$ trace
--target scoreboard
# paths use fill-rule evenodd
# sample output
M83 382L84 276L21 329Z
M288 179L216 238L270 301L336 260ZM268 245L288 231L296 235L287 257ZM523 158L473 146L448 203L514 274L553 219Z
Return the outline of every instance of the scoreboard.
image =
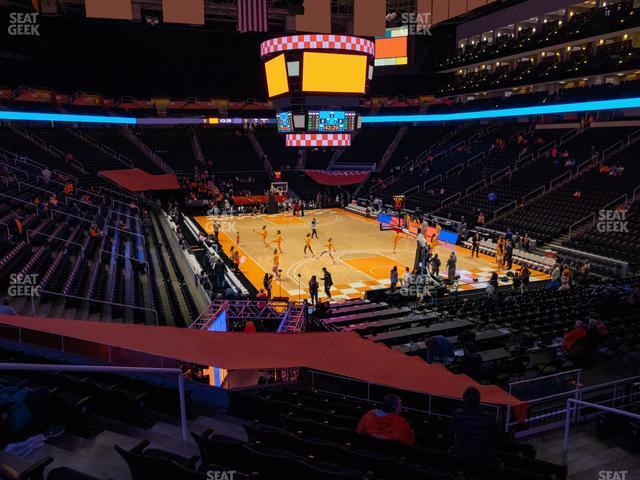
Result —
M356 116L355 112L334 111L312 111L308 113L307 131L312 132L328 133L329 132L351 132L355 130L356 126Z
M344 35L322 34L305 34L270 39L263 42L260 47L260 53L264 64L266 85L269 97L275 110L278 132L284 134L287 145L294 147L330 146L335 147L350 146L351 133L362 127L362 119L358 112L363 97L368 91L374 68L375 43L367 39Z

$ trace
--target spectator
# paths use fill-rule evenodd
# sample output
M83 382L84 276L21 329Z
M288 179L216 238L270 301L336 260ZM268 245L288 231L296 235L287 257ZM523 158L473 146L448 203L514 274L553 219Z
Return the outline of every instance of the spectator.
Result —
M457 257L456 258L455 252L452 251L448 260L447 261L447 273L448 277L447 279L449 283L453 283L455 279L456 275L456 271Z
M264 289L267 293L267 299L271 299L272 295L272 291L273 275L270 274L266 272L263 278L263 287Z
M400 415L401 409L401 398L393 394L389 394L385 396L383 403L380 408L373 409L365 414L361 419L357 427L357 433L380 439L394 441L408 445L415 443L415 434L411 427L405 418Z
M406 265L404 274L401 281L402 286L407 287L414 281L414 278L410 269L407 265Z
M309 290L311 302L312 305L316 306L318 303L318 301L319 283L318 283L316 275L313 275L310 280L309 283Z
M498 276L497 272L492 272L492 273L487 285L486 292L489 297L493 297L496 294L498 286Z
M245 324L243 330L244 333L256 333L257 330L255 324L252 320L248 320Z
M421 357L429 363L434 361L448 363L452 361L454 357L454 348L450 341L445 337L441 335L436 335L425 338L426 353Z
M2 304L0 306L0 315L17 315L15 308L9 305L9 301L6 298L2 300Z
M587 336L587 332L586 325L581 321L577 321L575 324L573 329L566 333L563 339L562 351L567 353L572 352L576 352L580 350L580 345L576 343Z
M504 250L504 262L507 270L511 270L513 266L513 246L511 241L507 240L505 241Z
M481 398L480 393L475 387L468 387L463 394L463 407L454 411L451 417L449 430L453 440L453 445L451 452L456 456L463 460L485 465L489 468L497 468L501 464L497 453L496 446L498 431L494 416L481 410L480 403Z
M256 296L256 298L261 299L267 299L267 293L266 293L264 288L261 288Z
M482 367L483 360L477 349L476 345L472 342L466 342L463 347L465 355L462 364L462 373L466 374L474 378L479 374Z
M435 253L430 262L431 264L432 274L437 277L438 277L440 273L441 261L437 253Z
M608 336L609 333L607 328L603 321L600 319L591 318L588 323L587 334L592 337L598 337L602 338Z
M471 256L473 257L475 253L476 258L479 258L479 249L481 238L479 232L475 232L473 236L471 241L472 245Z
M390 284L391 292L395 292L399 279L399 276L397 266L393 266L390 272Z
M322 269L323 274L322 278L324 285L324 289L326 296L330 299L332 298L331 295L330 291L333 284L332 276L330 272L329 273L325 266Z
M530 240L528 235L529 234L525 232L524 236L522 239L522 249L527 252L530 252Z
M0 406L7 411L9 424L12 431L16 432L30 424L39 425L46 425L46 429L42 434L48 438L56 437L64 433L64 428L52 426L51 422L52 418L51 411L51 407L48 388L28 385L23 387L6 386L0 387Z
M225 266L221 259L217 257L213 265L213 272L217 288L223 288L225 283Z

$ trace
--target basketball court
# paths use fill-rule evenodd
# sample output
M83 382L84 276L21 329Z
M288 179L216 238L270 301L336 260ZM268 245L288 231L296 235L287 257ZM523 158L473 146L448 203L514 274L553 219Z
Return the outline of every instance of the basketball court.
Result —
M284 237L280 258L281 282L274 281L273 296L286 296L296 300L308 298L308 281L312 275L322 277L322 267L326 267L333 277L332 296L334 300L361 298L367 290L387 288L389 284L389 272L394 265L398 267L399 275L403 275L406 266L413 268L415 249L415 239L408 237L400 239L395 255L393 251L393 231L381 231L377 222L340 209L308 210L304 217L294 216L290 213L236 217L220 216L199 216L194 218L208 233L212 234L214 221L221 224L220 241L225 253L229 254L231 247L238 247L237 238L239 233L240 269L257 289L262 288L262 282L265 272L272 273L275 244L265 247L257 231L266 225L268 233L267 241L272 241L278 229ZM435 250L442 260L441 276L446 277L446 260L454 248L458 257L457 273L461 276L459 290L483 289L496 267L495 259L481 254L480 258L471 258L470 250L444 243L438 245ZM315 257L303 253L305 235L311 232L310 222L316 217L319 239L313 239L312 247ZM326 253L322 258L316 258L323 250L328 238L332 238L336 249L335 264ZM531 281L547 280L548 275L532 270ZM320 281L320 298L324 298L323 285Z

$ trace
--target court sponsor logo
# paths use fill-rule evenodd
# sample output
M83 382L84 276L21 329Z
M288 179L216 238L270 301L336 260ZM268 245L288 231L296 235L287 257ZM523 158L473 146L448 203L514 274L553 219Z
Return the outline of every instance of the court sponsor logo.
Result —
M8 295L14 297L40 297L40 288L38 285L38 274L14 274L16 273L10 275L10 283L8 289Z
M628 471L626 470L622 471L605 470L598 472L598 480L627 480Z
M626 210L621 209L619 210L599 210L598 217L596 224L596 230L600 233L629 233L628 226L628 222L626 218Z
M228 471L210 470L206 472L206 476L207 480L234 480L235 471Z
M413 12L411 13L402 13L401 16L402 24L407 27L409 36L415 35L416 36L432 36L430 28L431 12L423 13L417 13Z
M40 36L38 18L39 13L35 12L30 13L18 12L10 12L9 17L8 34L12 36Z

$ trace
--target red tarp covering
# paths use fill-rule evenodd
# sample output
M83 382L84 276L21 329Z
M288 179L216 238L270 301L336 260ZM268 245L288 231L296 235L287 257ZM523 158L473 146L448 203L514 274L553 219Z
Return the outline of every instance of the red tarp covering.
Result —
M175 174L165 174L155 175L136 168L131 169L113 170L101 171L98 173L111 180L126 189L136 192L151 190L172 190L181 188Z
M337 186L358 184L365 180L369 172L365 171L336 171L314 170L304 170L305 174L306 174L319 184L333 186Z
M268 201L268 195L251 195L247 196L232 196L235 205L250 205L263 203L265 205ZM278 203L281 203L288 198L284 195L276 195L275 198Z
M213 332L164 327L0 315L0 324L10 325L183 361L228 369L265 369L305 367L395 388L460 399L467 386L474 386L480 390L483 402L500 405L509 404L509 394L495 385L481 385L465 375L454 375L440 364L428 364L419 358L362 338L354 333L337 333L331 332L286 334L268 333L256 334ZM526 413L526 403L512 397L515 414L520 418Z

